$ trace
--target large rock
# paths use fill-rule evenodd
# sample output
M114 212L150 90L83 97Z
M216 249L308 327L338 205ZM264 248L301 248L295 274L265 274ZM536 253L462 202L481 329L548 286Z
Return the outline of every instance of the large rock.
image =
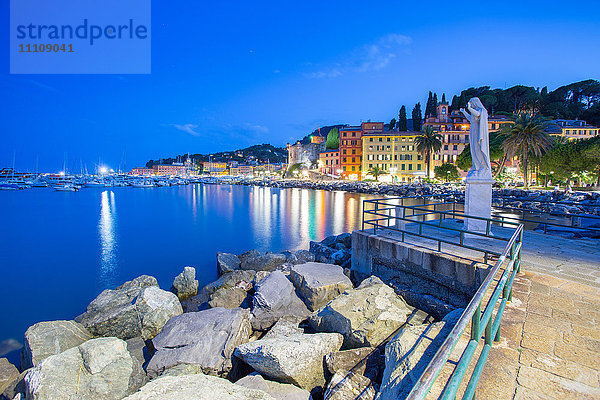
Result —
M376 392L372 381L364 376L353 372L338 372L331 378L324 395L324 400L372 400L375 398Z
M277 400L311 400L312 398L310 394L307 390L302 389L290 384L286 384L265 380L259 373L253 373L235 382L235 384L251 389L256 389L261 390L267 393Z
M174 279L171 290L175 294L176 294L179 300L184 300L197 294L199 282L195 278L196 272L195 268L189 266L185 266L183 271Z
M321 243L310 241L310 251L315 257L315 261L325 263L329 263L333 261L332 255L338 251L326 245Z
M243 308L250 308L250 298L245 290L240 287L234 287L232 288L222 288L213 293L210 297L208 303L209 307L213 308L217 307L232 308L242 307Z
M352 282L344 273L343 268L332 264L327 264L311 262L293 266L290 270L290 279L293 283L302 299L310 310L314 311L320 308L346 290L353 288Z
M238 256L234 254L228 253L217 252L217 264L218 274L220 275L240 269L241 262Z
M323 357L330 352L339 350L344 339L340 334L319 333L317 334L303 334L263 339L241 345L236 348L234 353L236 357L240 358L262 375L283 383L291 383L310 391L322 389L325 382L323 364Z
M196 364L202 366L204 373L213 375L226 376L232 367L231 356L235 347L248 341L252 331L250 323L250 311L243 309L227 309L218 307L197 312L187 313L171 318L161 331L152 341L156 351L147 367L148 376L154 377L160 374L164 370L179 364Z
M255 258L261 256L262 254L261 252L255 249L253 249L248 251L247 251L237 256L239 257L240 263L242 263L246 261L251 258Z
M27 399L44 400L69 400L77 398L92 400L120 399L137 390L135 383L143 380L133 375L142 368L135 368L134 363L139 363L127 350L126 342L116 338L98 338L86 342L77 347L65 351L57 355L52 355L30 370L25 378L26 386L26 395Z
M125 398L125 400L276 400L271 396L263 391L255 389L251 389L232 383L225 379L201 374L196 374L192 375L168 376L161 377L150 382L141 388L139 392Z
M277 321L269 330L263 337L263 339L278 337L286 337L304 333L303 329L299 327L300 319L296 317L284 316Z
M18 378L19 374L18 369L5 358L0 358L0 396L9 385Z
M94 336L117 337L126 340L134 337L141 336L145 339L149 339L158 333L168 319L183 312L181 305L175 294L159 289L155 278L148 276L142 276L126 283L114 290L105 290L89 304L85 313L77 317L76 321L82 323Z
M254 317L252 320L252 327L256 330L266 330L275 324L281 317L288 316L293 316L302 319L306 318L310 313L302 301L297 296L293 285L281 271L274 271L257 283L255 287L255 293L252 303L252 313Z
M403 324L414 309L407 305L402 298L397 295L392 288L376 280L368 280L355 289L350 289L331 301L327 305L316 311L309 318L309 324L318 332L337 332L344 335L344 347L349 348L364 347L369 346L373 347L377 346Z
M199 291L198 295L188 299L182 302L182 306L185 312L190 312L202 310L210 307L208 304L213 294L220 289L230 289L236 287L240 287L246 289L252 289L251 283L256 275L256 271L246 271L238 270L232 272L226 273L217 280L207 285Z
M381 352L378 348L366 347L354 349L345 350L329 353L325 358L325 364L329 373L333 375L337 373L341 373L351 371L356 374L364 375L370 379L375 380L384 366L384 361Z
M88 340L92 339L92 335L83 325L73 321L48 321L38 323L28 328L25 334L24 347L22 354L21 367L23 370L28 369L38 364L46 358L52 355L58 354L71 348L76 347Z
M24 395L26 390L26 386L25 377L30 370L26 370L22 372L5 387L4 391L0 395L0 400L9 400L14 399L17 395L22 394L24 399Z
M453 327L464 310L458 309L446 315L443 321L431 324L413 325L408 325L386 344L385 351L385 369L377 400L393 400L406 397Z
M253 256L247 258L241 262L241 269L245 270L266 271L272 271L286 262L287 258L284 254L278 253L267 253L263 255Z
M315 256L307 250L302 249L290 254L290 255L287 260L287 263L290 264L296 265L297 264L302 264L315 261Z

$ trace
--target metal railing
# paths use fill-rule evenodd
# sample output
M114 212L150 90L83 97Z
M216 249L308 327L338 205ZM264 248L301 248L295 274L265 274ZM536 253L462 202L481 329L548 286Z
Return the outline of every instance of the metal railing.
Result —
M488 254L497 254L498 258L451 331L419 378L406 399L413 400L425 399L453 352L461 337L470 325L470 339L450 377L444 386L440 399L455 399L481 341L484 342L465 389L463 399L474 400L477 385L494 341L499 341L501 319L507 303L512 300L512 286L516 275L520 270L523 239L523 225L511 223L516 227L509 238L491 235L491 226L503 222L499 219L474 217L456 210L456 202L446 202L430 203L424 198L421 205L405 205L405 201L409 199L414 202L414 198L397 198L364 201L373 204L375 210L367 210L363 206L363 231L365 226L372 226L376 235L377 228L401 232L400 240L404 241L406 234L436 241L440 252L442 243L446 243L483 252L487 263ZM470 231L442 224L445 219L460 216L464 222L468 218L486 221L486 233ZM500 240L506 243L502 251L498 253L488 248L478 248L464 243L465 234L488 238L488 240ZM460 239L458 243L422 232L424 227L459 232ZM390 221L400 221L418 226L418 231L409 231L406 226L390 225ZM495 286L488 301L484 304L485 295L496 280ZM436 210L440 206L452 207L452 210ZM365 216L374 217L365 221ZM391 216L391 209L396 215Z

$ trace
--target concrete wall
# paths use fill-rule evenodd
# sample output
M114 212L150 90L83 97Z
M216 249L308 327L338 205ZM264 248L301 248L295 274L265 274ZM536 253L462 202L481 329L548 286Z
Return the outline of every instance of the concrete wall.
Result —
M377 276L391 286L411 304L420 308L424 306L421 302L426 301L434 308L443 308L437 311L431 310L435 314L442 315L454 307L465 307L486 277L491 266L410 244L402 243L392 239L360 231L354 231L352 235L352 265L351 270L357 279L362 279L371 275ZM444 304L452 306L443 310Z

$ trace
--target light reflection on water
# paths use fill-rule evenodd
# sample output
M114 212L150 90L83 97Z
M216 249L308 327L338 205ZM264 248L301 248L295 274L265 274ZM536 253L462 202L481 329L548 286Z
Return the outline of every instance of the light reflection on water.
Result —
M105 191L101 193L100 219L98 224L98 228L100 239L100 280L103 286L110 287L114 286L115 271L117 270L117 264L115 226L116 212L114 191Z

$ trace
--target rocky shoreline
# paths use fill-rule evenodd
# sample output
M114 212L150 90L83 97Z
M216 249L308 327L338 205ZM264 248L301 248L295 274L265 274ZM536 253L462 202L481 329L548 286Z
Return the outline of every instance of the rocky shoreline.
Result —
M310 250L274 253L251 250L241 254L217 253L218 280L199 289L194 267L187 267L175 278L169 291L160 288L155 278L144 275L111 290L105 290L88 305L85 312L73 320L39 322L26 331L19 367L4 358L0 359L0 399L61 400L76 398L84 400L225 399L356 399L395 399L407 393L425 364L421 358L431 356L442 342L462 311L458 308L437 319L410 304L390 287L373 275L359 282L350 270L351 234L342 234L311 243Z

